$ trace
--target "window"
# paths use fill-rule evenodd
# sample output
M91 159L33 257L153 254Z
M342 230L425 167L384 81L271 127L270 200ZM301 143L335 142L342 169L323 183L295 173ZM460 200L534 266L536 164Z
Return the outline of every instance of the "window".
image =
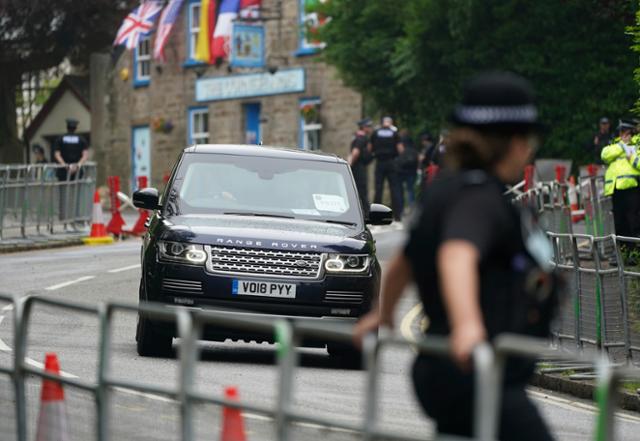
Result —
M188 144L205 144L209 143L209 113L207 107L200 107L196 108L189 109L189 123Z
M148 85L150 81L151 63L151 40L149 36L144 37L142 35L134 54L135 71L134 76L134 86L144 86Z
M320 116L321 99L317 98L306 98L300 100L299 106L300 136L300 148L307 150L321 150L321 134L322 126Z
M319 13L310 11L310 9L319 2L323 2L323 0L299 0L299 46L298 51L294 54L297 56L309 55L314 54L325 47L325 43L318 40L314 40L312 36L315 30L319 29L323 25L329 20L328 18L319 14Z
M201 7L200 0L190 0L188 5L187 24L187 39L188 58L184 64L188 66L191 65L202 64L201 62L195 59L196 53L198 35L200 28L199 29Z

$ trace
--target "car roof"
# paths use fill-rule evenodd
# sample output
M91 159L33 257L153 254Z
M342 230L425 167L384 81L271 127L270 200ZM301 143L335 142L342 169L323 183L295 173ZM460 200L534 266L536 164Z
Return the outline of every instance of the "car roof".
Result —
M211 154L219 154L260 157L288 159L294 159L316 161L339 163L345 161L335 155L321 152L313 152L296 149L281 147L270 146L248 145L222 144L197 144L184 149L184 153Z

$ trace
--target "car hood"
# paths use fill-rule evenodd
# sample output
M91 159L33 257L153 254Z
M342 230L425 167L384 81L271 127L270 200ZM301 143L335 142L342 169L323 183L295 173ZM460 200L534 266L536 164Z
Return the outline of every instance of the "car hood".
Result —
M162 219L163 230L159 238L164 240L177 241L210 245L232 246L299 251L344 252L357 252L370 253L373 246L371 235L360 227L325 223L300 219L288 219L227 215L180 215Z

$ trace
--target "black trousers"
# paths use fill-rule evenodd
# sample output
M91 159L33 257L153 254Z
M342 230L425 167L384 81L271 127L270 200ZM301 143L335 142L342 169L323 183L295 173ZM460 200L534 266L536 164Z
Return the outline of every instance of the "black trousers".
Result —
M640 187L623 190L615 190L612 198L615 229L616 235L631 237L636 237L640 236Z
M423 356L419 356L414 364L413 371L414 386L419 401L427 415L436 421L438 433L470 437L472 433L473 418L474 380L472 375L463 373L451 362L437 358ZM553 441L552 437L537 409L526 394L525 389L528 367L525 374L520 367L518 375L510 375L510 368L507 364L505 384L502 393L499 430L499 439L503 441Z
M391 195L392 207L395 220L401 220L403 208L403 201L401 183L400 183L396 165L393 159L389 159L381 160L376 160L375 175L375 186L374 203L382 203L382 198L384 186L384 181L388 180Z
M368 186L367 169L363 166L359 166L357 167L353 167L352 170L361 205L362 205L363 211L365 218L367 217L369 212L370 206L368 195Z

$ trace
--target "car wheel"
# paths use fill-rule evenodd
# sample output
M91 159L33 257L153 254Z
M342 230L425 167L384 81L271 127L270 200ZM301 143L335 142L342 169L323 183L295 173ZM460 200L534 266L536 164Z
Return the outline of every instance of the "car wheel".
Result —
M331 358L336 360L341 365L345 367L354 368L358 369L362 367L362 352L352 345L339 343L327 343L327 350Z
M157 331L158 324L150 320L139 314L136 335L136 343L137 352L140 356L163 357L167 357L172 355L172 342L173 338L170 334Z
M162 327L162 323L153 322L138 312L138 318L136 332L136 344L137 352L140 356L167 357L172 355L172 337L170 333L157 330ZM146 300L143 282L141 279L139 291L139 297L141 302Z

